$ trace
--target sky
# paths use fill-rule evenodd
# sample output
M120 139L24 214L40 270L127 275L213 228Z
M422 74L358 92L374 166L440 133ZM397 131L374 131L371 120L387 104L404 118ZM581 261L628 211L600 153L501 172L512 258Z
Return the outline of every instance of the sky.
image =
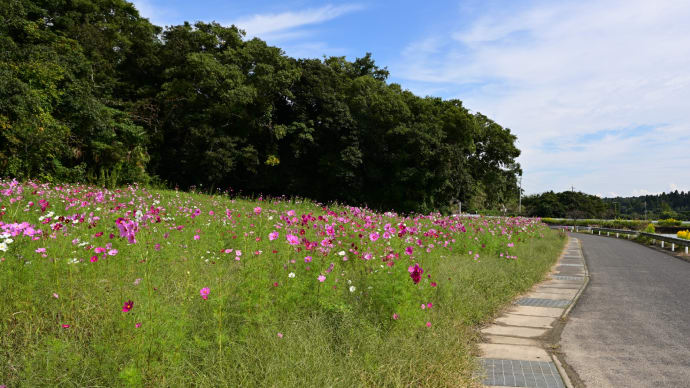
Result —
M523 169L522 187L527 194L555 191L574 190L607 197L639 195L690 190L690 0L579 0L539 1L489 0L379 1L375 2L287 0L223 1L219 0L133 0L141 15L161 26L200 21L234 24L247 32L247 38L258 37L283 49L288 56L303 58L344 56L351 60L370 52L377 65L390 71L389 82L397 83L418 95L460 99L471 112L481 112L516 134L522 154L518 159Z

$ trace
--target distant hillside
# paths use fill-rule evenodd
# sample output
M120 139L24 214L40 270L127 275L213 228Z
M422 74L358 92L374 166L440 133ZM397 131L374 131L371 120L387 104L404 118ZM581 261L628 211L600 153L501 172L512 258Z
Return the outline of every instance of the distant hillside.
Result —
M665 219L670 218L690 220L690 192L674 192L634 197L601 198L596 196L580 192L566 191L560 193L550 192L528 196L523 199L524 213L530 216L579 219L586 218L595 218L610 219L614 218L633 219Z
M603 200L609 208L617 210L617 213L621 218L640 219L645 219L645 208L648 219L672 218L690 220L690 192L681 192L677 191L655 195L647 195L635 197L626 197L604 198Z

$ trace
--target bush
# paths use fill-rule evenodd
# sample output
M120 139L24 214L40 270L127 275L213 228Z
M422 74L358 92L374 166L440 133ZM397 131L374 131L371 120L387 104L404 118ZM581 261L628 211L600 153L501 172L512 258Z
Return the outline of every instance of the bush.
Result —
M673 218L669 218L665 219L659 220L657 224L660 226L681 226L682 222Z
M677 236L678 238L690 240L690 230L685 230L683 231L679 231L677 232Z

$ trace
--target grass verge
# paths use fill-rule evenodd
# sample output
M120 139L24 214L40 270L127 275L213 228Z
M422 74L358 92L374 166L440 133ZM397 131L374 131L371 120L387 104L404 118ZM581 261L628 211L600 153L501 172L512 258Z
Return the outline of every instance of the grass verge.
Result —
M491 318L501 307L542 279L563 248L564 236L528 218L447 218L438 214L408 216L334 205L329 207L302 200L268 199L248 200L170 191L149 191L135 186L113 191L77 185L57 186L2 181L1 185L0 257L0 386L33 386L468 386L475 385L477 326Z

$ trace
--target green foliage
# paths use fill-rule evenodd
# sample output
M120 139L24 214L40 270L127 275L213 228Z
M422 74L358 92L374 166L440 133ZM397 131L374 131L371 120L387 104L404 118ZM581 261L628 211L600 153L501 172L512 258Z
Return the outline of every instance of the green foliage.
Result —
M580 192L566 191L559 193L555 193L550 191L541 194L524 197L522 201L526 214L530 216L577 219L592 218L605 218L607 214L607 207L601 198Z
M657 222L658 225L661 226L670 226L674 227L681 226L683 222L672 218L667 218L669 219L662 219Z
M461 201L468 210L514 208L518 195L517 176L521 174L515 135L481 113L471 113L460 101L416 96L397 85L387 83L388 71L377 66L369 53L351 62L340 56L317 59L294 59L259 39L246 40L241 29L210 23L182 24L161 29L140 16L132 4L122 0L49 1L7 0L0 13L0 176L47 181L86 181L108 186L153 180L181 187L232 188L234 192L305 196L321 201L367 204L370 208L405 211L451 210L450 203Z
M622 217L633 219L662 219L673 218L686 220L690 220L690 192L682 192L675 190L674 192L623 198L619 197L615 198L605 198L604 201L608 203L617 203L619 207L619 212Z
M543 218L541 221L549 225L578 226L587 226L617 229L642 230L648 225L648 221L638 220L625 220L617 219L613 220L593 219L573 219L551 218Z

